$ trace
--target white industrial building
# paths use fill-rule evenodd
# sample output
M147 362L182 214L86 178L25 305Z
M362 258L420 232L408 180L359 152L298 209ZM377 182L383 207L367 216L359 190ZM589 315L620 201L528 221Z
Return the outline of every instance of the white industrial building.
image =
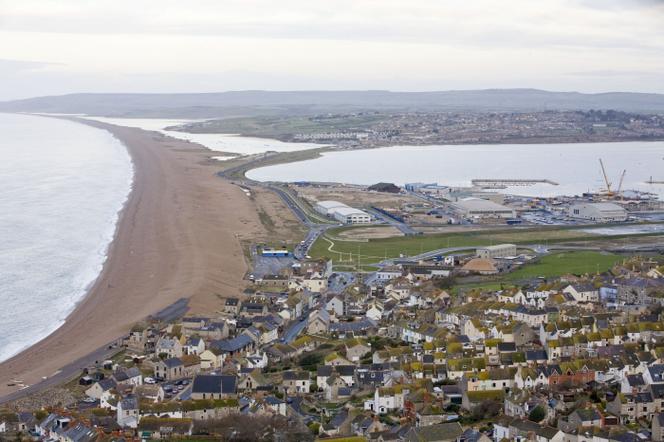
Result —
M342 207L333 209L332 216L337 220L345 224L366 224L371 222L371 217L365 212L361 210L349 207Z
M601 203L580 203L571 205L569 209L569 217L601 222L626 221L628 217L626 210L620 206L614 203L603 202Z
M316 203L315 209L320 213L333 218L345 224L366 224L371 223L371 216L365 212L361 210L347 206L348 205L335 201L321 201Z
M452 204L452 208L461 215L467 218L514 218L516 214L515 210L509 207L488 200L476 198L467 198L458 201Z
M494 258L498 258L513 257L517 255L517 249L516 245L512 244L499 244L501 245L496 245L479 248L477 248L476 253L477 258L483 258L487 259Z
M322 214L327 216L332 214L333 209L338 208L344 207L348 207L347 205L337 201L329 200L321 201L317 202L315 206L315 210Z

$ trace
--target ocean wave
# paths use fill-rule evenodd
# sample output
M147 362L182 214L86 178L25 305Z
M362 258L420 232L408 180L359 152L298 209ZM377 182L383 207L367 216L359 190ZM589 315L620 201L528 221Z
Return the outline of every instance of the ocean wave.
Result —
M133 180L134 169L125 147L108 132L68 121L42 117L0 114L0 126L3 136L0 146L0 235L0 300L0 361L5 360L47 336L63 324L67 317L84 297L101 272L116 231L119 215L129 196Z

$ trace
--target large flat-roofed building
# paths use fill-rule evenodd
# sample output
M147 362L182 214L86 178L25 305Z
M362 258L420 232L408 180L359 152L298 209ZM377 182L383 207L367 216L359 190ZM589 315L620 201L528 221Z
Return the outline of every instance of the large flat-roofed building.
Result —
M486 246L488 247L477 248L476 253L476 257L485 259L494 258L514 257L517 253L517 249L516 245L512 244L499 244L501 245Z
M315 210L324 215L331 215L333 210L333 209L343 207L349 207L345 204L337 201L329 200L321 201L317 202L315 206Z
M364 211L346 206L347 207L339 207L333 209L331 215L337 220L345 224L366 224L371 222L371 216Z
M600 222L626 221L628 217L627 212L624 208L614 203L603 202L605 203L581 203L571 205L569 209L569 217Z
M320 201L316 203L315 210L320 213L335 219L345 224L367 224L371 222L371 216L362 210L350 207L343 203L336 201L329 200L325 201Z
M488 200L476 198L467 198L458 201L452 204L452 208L461 215L467 218L514 218L516 214L515 210L509 207Z

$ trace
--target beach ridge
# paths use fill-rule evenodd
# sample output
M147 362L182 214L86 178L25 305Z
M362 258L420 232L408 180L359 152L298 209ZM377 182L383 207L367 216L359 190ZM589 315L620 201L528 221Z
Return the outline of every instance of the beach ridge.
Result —
M27 385L32 385L59 372L62 368L93 353L129 331L132 325L182 298L187 298L193 310L214 312L220 301L217 295L239 295L247 267L239 240L242 236L260 232L261 225L253 205L240 189L216 174L218 169L210 159L215 153L198 145L140 129L117 126L89 120L73 119L79 122L108 131L125 145L131 157L134 170L132 188L119 214L113 241L109 244L106 261L97 279L60 328L42 340L0 364L0 396L16 391L18 387L7 385L16 379Z

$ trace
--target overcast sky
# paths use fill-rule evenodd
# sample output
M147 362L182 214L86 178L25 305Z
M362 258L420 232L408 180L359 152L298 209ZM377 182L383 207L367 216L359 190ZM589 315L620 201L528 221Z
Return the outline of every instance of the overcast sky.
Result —
M409 91L524 87L581 92L631 91L664 93L664 0L230 0L0 0L0 100L75 92L197 92L254 89L281 90L322 89L384 89Z

